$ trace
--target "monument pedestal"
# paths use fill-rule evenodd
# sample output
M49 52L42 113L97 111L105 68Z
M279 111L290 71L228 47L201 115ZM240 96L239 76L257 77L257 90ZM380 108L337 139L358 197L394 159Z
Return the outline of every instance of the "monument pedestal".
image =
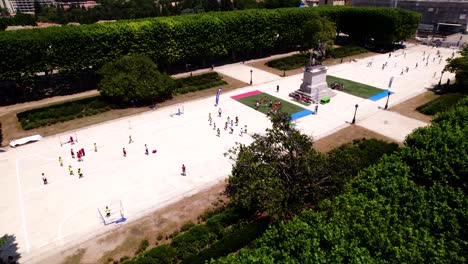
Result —
M311 97L315 104L316 103L320 102L321 99L326 97L329 98L334 96L337 94L333 90L328 87L326 80L327 71L327 67L322 65L315 65L313 66L305 66L304 73L303 82L300 87L301 88L295 92Z

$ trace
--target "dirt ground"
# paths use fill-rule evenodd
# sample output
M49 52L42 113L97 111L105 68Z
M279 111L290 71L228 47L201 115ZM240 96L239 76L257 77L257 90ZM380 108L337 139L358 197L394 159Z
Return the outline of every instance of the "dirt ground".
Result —
M352 125L336 132L315 142L314 143L314 147L317 151L324 152L324 153L329 151L346 143L352 142L353 140L365 138L368 139L372 138L379 139L389 142L398 143L392 139L357 125Z
M270 73L275 74L279 76L288 76L298 74L303 72L303 67L298 68L296 69L285 71L285 75L283 75L283 71L267 66L265 63L273 59L270 58L266 58L268 59L259 60L255 60L257 61L250 63L246 64L251 66ZM352 56L347 57L343 59L343 63L348 62L355 59L360 59L372 56L376 54L376 53L371 52L367 52L367 53L360 54ZM338 64L341 62L341 59L335 59L331 58L324 61L323 64L327 66ZM291 56L289 55L285 55L284 57Z
M417 111L416 108L429 102L435 99L440 96L434 94L434 93L429 91L424 93L410 99L388 109L391 111L393 111L405 116L415 119L430 123L433 117L429 115L425 115Z
M124 256L133 257L141 242L146 238L149 242L149 248L156 245L170 242L170 236L174 231L179 230L186 223L200 223L200 217L205 211L225 205L227 199L223 194L225 187L225 183L221 182L206 190L156 211L147 216L104 235L92 239L68 250L61 252L59 256L54 256L43 263L56 263L71 264L84 263L88 264L101 263L111 263L115 260L119 260Z
M9 106L0 108L0 121L2 124L2 129L4 138L2 146L6 146L11 140L37 134L39 134L44 137L96 124L123 117L138 114L147 111L151 111L150 107L143 107L120 109L116 109L96 115L85 117L34 129L25 131L21 128L16 115L19 112L56 103L62 101L95 96L99 93L95 90L68 96L59 96L38 101ZM215 95L218 87L214 87L209 89L178 95L171 99L156 105L157 108L182 103L186 101L203 98ZM224 91L232 90L246 85L245 83L227 76L221 75L227 84L222 87Z

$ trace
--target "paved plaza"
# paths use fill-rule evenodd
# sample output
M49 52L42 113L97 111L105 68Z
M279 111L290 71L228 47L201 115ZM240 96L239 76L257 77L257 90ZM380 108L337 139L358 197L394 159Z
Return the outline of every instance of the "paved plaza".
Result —
M173 106L168 107L45 138L39 142L19 147L0 154L0 182L4 191L0 201L0 224L3 233L15 234L22 256L22 262L41 262L45 252L49 254L117 227L117 224L103 226L96 208L122 202L128 223L158 208L207 188L225 179L230 173L232 162L225 154L236 142L248 144L253 140L249 135L240 135L240 127L248 126L248 133L263 133L271 124L265 115L234 100L231 96L251 91L258 90L295 103L287 96L301 85L302 74L285 77L280 77L240 63L214 68L219 72L248 83L252 69L253 85L221 94L219 106L214 106L215 96L183 103L184 114L169 116L175 111ZM412 46L402 51L397 51L389 58L388 54L381 54L354 62L346 62L329 68L328 74L386 89L390 78L394 76L389 106L394 105L422 93L438 82L447 57L451 57L452 49L438 49L424 46ZM311 135L317 140L350 125L356 104L359 105L356 124L399 141L414 129L428 124L382 109L387 97L374 102L338 91L329 104L319 106L318 114L305 117L297 120L297 127L304 133ZM228 115L231 119L238 116L240 121L232 135L223 129ZM80 162L70 156L71 149L85 148L86 153L84 161ZM60 146L59 139L76 134L79 140L77 144ZM208 121L208 113L221 130L220 138ZM431 61L439 50L444 58L441 63ZM49 181L48 185L42 185L41 173L45 173ZM453 74L445 73L441 82L454 78ZM182 163L187 167L187 176L180 175ZM422 61L423 53L430 56L428 65ZM82 168L84 178L78 179L77 168ZM73 167L75 176L69 176L68 165ZM57 163L60 155L64 161L64 168ZM409 73L400 74L404 67L410 67ZM145 143L149 147L150 155L145 155ZM222 117L217 117L218 108L222 108ZM94 152L92 143L97 143L98 151ZM380 68L386 61L388 65L384 71ZM130 134L135 142L129 144L128 138ZM127 156L123 156L122 148L126 148ZM302 106L314 111L314 105L306 107ZM276 92L277 84L281 89ZM372 60L372 67L367 66ZM154 155L151 150L158 150Z

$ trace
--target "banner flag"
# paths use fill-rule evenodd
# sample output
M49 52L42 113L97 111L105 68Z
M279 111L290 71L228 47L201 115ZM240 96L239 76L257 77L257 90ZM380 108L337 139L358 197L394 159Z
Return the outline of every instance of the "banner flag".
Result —
M219 99L222 89L220 86L217 91L215 102L216 107L217 106L219 102Z

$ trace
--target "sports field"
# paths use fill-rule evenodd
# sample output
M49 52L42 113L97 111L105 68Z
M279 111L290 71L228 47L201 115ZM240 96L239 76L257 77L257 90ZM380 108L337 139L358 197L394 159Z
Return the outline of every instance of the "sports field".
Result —
M237 100L245 105L266 114L270 110L274 107L269 105L270 101L275 102L281 102L282 106L281 110L286 113L290 115L306 110L306 109L279 98L266 93L260 93L237 99ZM261 103L257 110L256 103L261 100L263 100L263 103Z
M329 86L335 82L344 84L344 88L343 92L359 97L367 99L367 98L385 91L381 89L371 86L357 82L328 75L326 78L327 82Z

